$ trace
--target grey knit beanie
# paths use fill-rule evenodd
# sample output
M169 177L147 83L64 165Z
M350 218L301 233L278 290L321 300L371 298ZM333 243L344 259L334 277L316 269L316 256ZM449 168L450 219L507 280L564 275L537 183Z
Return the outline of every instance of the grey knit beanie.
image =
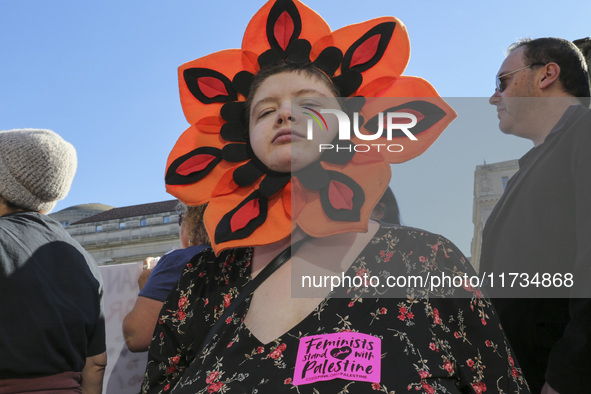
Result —
M0 195L6 200L22 208L47 213L53 209L57 201L66 197L71 185L77 166L77 160L75 148L51 130L33 129L16 129L14 130L0 131Z

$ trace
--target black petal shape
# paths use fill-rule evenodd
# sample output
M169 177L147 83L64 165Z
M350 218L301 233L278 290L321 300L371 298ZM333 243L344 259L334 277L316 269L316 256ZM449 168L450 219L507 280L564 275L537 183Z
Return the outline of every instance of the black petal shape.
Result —
M296 63L310 63L310 57L311 45L309 41L300 39L291 43L286 52L285 60L289 62Z
M247 144L229 144L224 146L222 150L221 157L225 160L231 162L238 162L243 161L249 159L249 156L246 148Z
M389 108L383 111L384 115L389 112L402 112L417 113L423 116L423 119L419 119L416 125L409 130L413 135L417 135L424 131L426 131L443 118L447 114L443 110L436 105L432 103L420 100L416 100L397 106ZM369 131L375 133L378 131L378 125L379 119L377 115L367 121L367 123L363 126ZM396 129L392 131L392 137L405 137L406 135L402 130ZM386 129L385 125L381 136L386 138Z
M363 81L363 77L359 71L349 69L345 71L340 75L333 78L333 81L337 87L342 97L347 97L353 94L361 85Z
M261 182L259 186L259 191L263 197L269 198L273 195L279 191L289 182L291 178L291 174L285 174L281 175L267 175Z
M178 158L172 162L166 172L165 179L165 183L169 185L186 185L196 182L206 176L222 159L220 150L212 147L200 147Z
M319 193L322 206L328 217L336 221L359 221L361 208L365 200L365 196L361 187L351 178L341 173L333 171L327 171L330 180L328 184L325 188L321 189ZM339 195L336 185L346 189L352 195L351 202L351 207L346 208L335 206L336 201L334 194Z
M188 88L192 95L204 104L218 103L238 100L237 96L230 80L224 75L215 70L204 68L190 68L183 71L183 77ZM210 86L211 82L215 84L215 88Z
M215 230L214 239L218 244L232 240L241 239L248 237L259 227L264 223L267 217L268 209L268 203L266 198L260 196L258 189L252 193L235 208L222 217ZM239 211L248 204L252 204L255 199L258 206L258 214L253 216L247 224L243 227L232 232L232 220Z
M302 21L298 10L292 0L277 0L269 12L266 29L266 36L271 48L276 51L282 52L288 48L292 42L298 39L301 33L302 27ZM288 22L282 26L282 22ZM276 33L282 33L279 35Z
M282 56L284 52L280 52L270 49L261 54L258 58L258 62L261 69L270 66L281 63L283 59Z
M345 98L342 105L343 105L343 110L348 114L351 116L355 112L359 113L363 107L365 105L366 101L365 97L361 96L354 96L356 97Z
M233 179L235 183L239 186L244 187L251 185L253 183L264 174L263 172L250 162L249 162L241 166L236 169L233 174Z
M236 142L246 142L246 135L247 131L246 131L243 122L228 122L221 127L220 134L223 139L227 141Z
M248 97L250 90L251 85L255 75L247 71L239 71L234 77L232 83L235 90L239 93L246 97Z
M329 177L326 170L320 165L320 162L315 162L301 170L295 173L295 175L304 187L310 190L319 190L327 186L330 181Z
M322 161L331 163L336 164L345 164L349 162L353 157L355 155L354 144L351 140L338 140L337 136L332 143L334 147L338 146L338 149L325 150L322 155L320 159Z
M335 47L327 47L322 51L314 61L313 64L320 69L330 76L334 75L341 63L343 58L343 53L339 48Z
M361 38L356 41L351 46L346 52L342 61L341 70L345 71L350 69L354 69L360 72L364 72L374 66L382 57L392 36L396 23L394 22L385 22L375 26L364 34ZM358 50L364 50L364 46L370 45L370 40L377 40L377 45L371 45L371 49L375 49L374 53L366 54L364 55L369 57L366 59L357 59L356 57Z
M221 107L220 114L224 120L229 121L234 121L243 122L245 119L245 102L228 102Z

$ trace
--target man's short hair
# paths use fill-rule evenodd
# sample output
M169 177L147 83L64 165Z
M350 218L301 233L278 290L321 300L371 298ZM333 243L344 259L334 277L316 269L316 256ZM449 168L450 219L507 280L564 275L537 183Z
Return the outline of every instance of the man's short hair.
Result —
M565 92L579 99L583 105L589 106L590 88L587 64L581 51L571 42L567 40L559 38L547 37L548 38L528 39L524 39L512 44L507 51L510 53L519 48L524 47L524 56L526 64L542 63L545 64L553 62L559 65L560 69L559 80Z

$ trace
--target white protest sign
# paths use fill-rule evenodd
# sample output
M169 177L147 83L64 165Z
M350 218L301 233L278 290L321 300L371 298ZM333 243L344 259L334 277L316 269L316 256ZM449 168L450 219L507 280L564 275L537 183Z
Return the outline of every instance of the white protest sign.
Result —
M133 353L128 350L125 344L122 332L122 322L127 313L133 308L139 291L137 280L140 274L143 263L130 263L99 267L104 282L104 302L106 326L106 336L108 363L105 373L103 388L103 393L114 394L135 394L139 392L147 361L147 352Z

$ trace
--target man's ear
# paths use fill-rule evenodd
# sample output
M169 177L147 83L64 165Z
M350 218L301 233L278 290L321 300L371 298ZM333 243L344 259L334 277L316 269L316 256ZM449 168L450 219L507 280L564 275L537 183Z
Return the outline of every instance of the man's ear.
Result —
M540 79L539 86L541 89L545 89L551 86L556 82L557 82L560 74L560 67L557 63L551 62L547 64L543 67L544 73Z

